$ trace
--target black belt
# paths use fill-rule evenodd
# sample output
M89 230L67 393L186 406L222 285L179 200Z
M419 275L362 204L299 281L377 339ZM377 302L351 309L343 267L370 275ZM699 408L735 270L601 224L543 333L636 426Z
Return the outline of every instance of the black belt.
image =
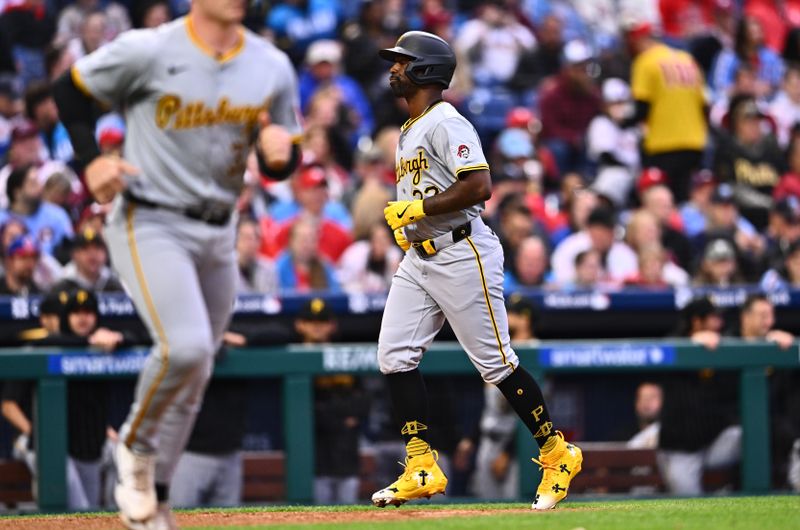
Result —
M412 243L412 248L414 248L421 258L427 259L445 248L467 238L472 232L472 220L453 229L452 231L440 236L419 242Z
M184 208L157 203L134 195L128 191L124 191L123 196L129 202L146 208L157 209L162 209L178 213L190 219L201 221L213 226L224 226L228 224L232 215L232 211L229 207L218 204L214 205L205 204Z

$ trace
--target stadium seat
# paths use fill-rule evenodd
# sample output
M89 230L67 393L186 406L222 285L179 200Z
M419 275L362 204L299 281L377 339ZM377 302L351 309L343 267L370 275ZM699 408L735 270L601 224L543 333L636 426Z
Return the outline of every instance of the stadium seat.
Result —
M0 504L4 504L7 508L14 508L21 503L31 502L33 498L31 487L31 475L26 465L22 462L10 460L0 460Z
M571 487L572 492L597 494L604 493L654 493L663 492L664 485L658 470L656 459L656 451L652 449L631 449L620 443L603 443L581 442L579 444L583 452L584 459L581 473L573 481Z
M243 486L242 501L249 504L282 501L286 501L285 472L285 456L283 451L265 451L261 452L244 452L243 457ZM376 468L376 461L374 453L369 450L362 450L360 460L360 486L359 497L367 500L378 485L374 480Z

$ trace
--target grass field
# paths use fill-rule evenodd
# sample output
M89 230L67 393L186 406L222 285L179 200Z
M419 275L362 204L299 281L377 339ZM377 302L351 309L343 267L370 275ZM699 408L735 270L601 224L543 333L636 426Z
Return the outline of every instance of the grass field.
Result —
M367 506L337 507L287 507L222 510L197 510L178 513L178 522L184 530L236 529L291 530L311 529L316 530L374 529L381 530L485 530L632 530L636 529L659 530L733 530L800 529L800 496L736 497L664 500L627 500L608 502L569 502L550 512L532 512L524 504L418 504L380 510ZM121 529L113 516L87 514L74 516L20 517L0 518L0 529L61 528Z
M428 527L436 530L473 529L509 530L516 529L556 530L619 530L638 529L659 530L692 529L715 530L748 529L773 529L800 530L800 496L746 497L668 500L565 503L561 508L548 512L529 512L527 505L511 504L485 505L432 505L425 508L431 512L443 511L444 519L425 519L425 525L415 517L392 521L362 521L358 522L274 525L260 527L271 530L329 529L333 530L354 529L417 530ZM375 510L370 507L352 507L343 509L362 512ZM474 511L475 515L444 515L454 510L460 513ZM394 510L418 511L419 507L411 505ZM194 527L199 530L214 527Z

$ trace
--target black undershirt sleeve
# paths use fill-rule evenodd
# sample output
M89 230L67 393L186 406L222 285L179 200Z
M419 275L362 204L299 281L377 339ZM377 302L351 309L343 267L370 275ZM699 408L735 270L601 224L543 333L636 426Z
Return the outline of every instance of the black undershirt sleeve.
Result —
M53 86L53 95L59 111L59 116L69 135L77 159L82 169L101 153L94 135L96 122L95 115L94 101L76 86L69 71L67 71L56 80Z
M264 154L256 141L256 154L260 173L264 176L276 180L284 180L290 176L300 164L301 156L300 148L298 144L293 144L292 147L291 157L284 168L280 170L274 170L269 168Z

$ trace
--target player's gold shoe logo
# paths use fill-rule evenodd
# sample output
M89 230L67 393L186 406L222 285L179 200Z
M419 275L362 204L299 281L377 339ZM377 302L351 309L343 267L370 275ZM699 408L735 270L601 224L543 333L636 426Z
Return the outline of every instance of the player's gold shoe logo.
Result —
M415 420L413 421L409 421L405 423L401 430L401 434L406 435L417 435L420 431L427 430L427 426Z

